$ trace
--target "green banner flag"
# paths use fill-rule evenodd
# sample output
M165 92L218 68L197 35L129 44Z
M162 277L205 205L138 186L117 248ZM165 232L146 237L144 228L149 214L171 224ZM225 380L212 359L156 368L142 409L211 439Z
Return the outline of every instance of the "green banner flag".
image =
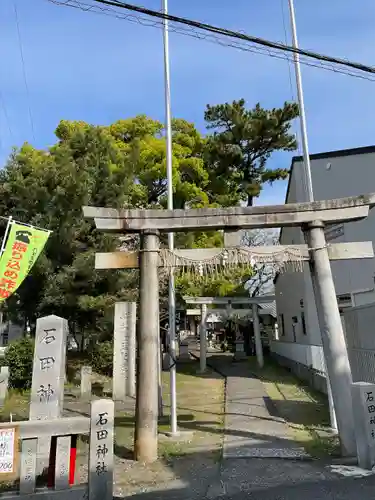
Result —
M0 258L0 302L7 298L15 292L27 276L44 247L49 237L50 232L12 222L4 251Z

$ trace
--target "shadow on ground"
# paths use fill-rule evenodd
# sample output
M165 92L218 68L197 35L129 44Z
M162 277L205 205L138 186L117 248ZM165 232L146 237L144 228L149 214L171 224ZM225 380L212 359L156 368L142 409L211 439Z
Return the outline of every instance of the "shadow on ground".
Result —
M138 491L121 484L116 485L117 498L133 498L137 500L196 500L205 499L240 500L251 499L258 500L332 500L352 500L357 497L363 500L372 500L375 486L375 476L356 478L345 478L333 473L328 466L319 462L290 459L232 459L218 460L217 455L202 450L171 460L165 459L161 460L163 468L167 468L169 472L167 483L157 485L146 479L147 473L143 472L142 465L134 463L133 467L138 467L145 480Z
M375 481L374 477L370 477L361 479L351 478L346 478L339 481L326 480L320 481L306 482L294 484L280 484L266 488L246 489L232 493L222 494L219 496L208 496L195 497L200 499L207 498L210 500L217 498L224 500L301 500L302 497L305 500L352 500L356 498L361 498L361 500L372 500L375 486ZM174 489L157 492L149 492L132 495L135 500L187 500L194 497L190 496L190 488L184 488L180 489ZM131 497L114 497L115 499L130 498Z
M226 436L241 437L246 439L250 439L263 442L272 441L276 438L267 434L250 432L234 429L235 430L227 429L219 429L216 427L217 421L206 420L197 422L192 419L192 415L178 415L178 426L181 431L203 432L204 433L217 434L221 436ZM115 427L118 428L124 427L125 428L134 428L134 416L123 416L115 418ZM168 423L168 416L162 419L161 423ZM286 437L284 441L289 443L293 441ZM284 440L279 437L280 442Z
M229 375L237 377L255 378L259 378L264 382L277 383L296 384L302 391L306 390L314 394L314 399L307 401L302 401L283 398L282 392L280 392L280 399L276 400L269 397L264 397L264 402L271 417L264 420L274 420L283 419L289 423L308 426L313 426L317 425L326 426L330 425L327 397L323 394L317 393L297 379L287 370L279 366L270 358L265 358L265 364L266 370L257 372L254 368L256 361L256 357L249 357L242 361L233 361L233 355L228 354L224 355L220 354L208 354L207 361L207 366L212 369L204 374L199 373L198 363L187 362L178 364L178 372L198 377L211 378L215 378L221 376L225 377ZM244 408L249 405L250 398L245 397L243 401ZM241 405L241 398L230 400ZM215 414L214 408L209 414ZM241 414L244 416L251 417L251 415ZM180 408L180 410L189 410L184 408Z

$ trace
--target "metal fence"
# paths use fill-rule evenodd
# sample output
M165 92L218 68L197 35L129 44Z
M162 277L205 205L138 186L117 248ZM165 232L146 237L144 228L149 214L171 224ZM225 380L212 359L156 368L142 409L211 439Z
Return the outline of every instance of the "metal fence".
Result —
M353 378L353 381L361 381L375 383L375 304L367 304L365 305L348 308L343 311L342 320ZM323 350L322 346L314 345L300 344L292 342L271 341L271 351L280 357L290 360L295 363L309 368L325 377L325 366Z
M375 383L375 304L369 304L358 306L345 310L343 314L344 319L343 323L350 362L352 371L353 381L362 381Z

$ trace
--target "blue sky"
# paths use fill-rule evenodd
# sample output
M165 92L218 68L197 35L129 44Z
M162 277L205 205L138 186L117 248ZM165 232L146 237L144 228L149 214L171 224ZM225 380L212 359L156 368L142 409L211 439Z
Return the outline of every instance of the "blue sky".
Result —
M41 148L54 143L54 131L60 119L83 120L96 124L107 124L119 119L143 113L163 121L164 114L162 32L158 29L146 27L130 22L56 6L44 0L0 0L0 90L4 106L0 106L0 160L3 164L12 146L28 141ZM203 116L205 105L245 98L249 105L259 102L266 107L275 107L296 96L293 68L286 62L171 33L170 42L172 110L174 115L194 122L204 132ZM375 83L304 66L302 70L311 153L374 144ZM360 5L352 0L295 0L300 47L373 65L375 3L371 0L361 0ZM171 13L285 43L282 9L283 4L289 44L290 36L287 0L168 0ZM285 182L265 189L258 203L284 202ZM30 98L28 102L23 76L14 9L15 2L17 7ZM280 154L271 159L273 167L289 166L292 154ZM161 0L142 0L142 5L159 11ZM33 138L28 109L30 103L35 133Z

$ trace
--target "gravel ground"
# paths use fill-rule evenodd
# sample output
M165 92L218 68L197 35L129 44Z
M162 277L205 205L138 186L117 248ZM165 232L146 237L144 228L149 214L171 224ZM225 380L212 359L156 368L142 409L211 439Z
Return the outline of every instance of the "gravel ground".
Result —
M163 498L167 492L177 492L178 498L195 499L204 498L210 485L219 479L223 437L224 391L224 378L210 370L203 376L197 374L199 367L198 363L192 362L179 367L177 380L179 427L181 431L186 431L180 441L169 439L162 434L159 439L159 460L155 463L147 466L131 459L133 440L132 405L130 401L116 408L115 443L114 495L121 497L152 493L154 499ZM79 448L77 481L82 484L87 482L88 470L87 460L88 452L88 445L81 443ZM169 429L168 417L169 405L169 378L167 372L163 376L163 386L165 416L158 430L163 433ZM88 412L88 404L81 403L72 396L70 400L66 399L65 408L70 415Z

